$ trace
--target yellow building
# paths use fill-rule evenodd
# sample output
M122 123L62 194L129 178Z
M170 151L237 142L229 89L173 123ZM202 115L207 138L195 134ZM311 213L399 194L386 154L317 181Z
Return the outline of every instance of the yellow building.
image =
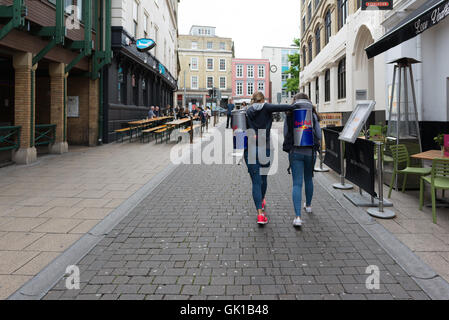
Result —
M218 101L209 96L209 90L215 88L219 89L221 94L221 99L220 104L225 105L232 94L232 59L234 56L234 44L232 38L226 38L215 36L215 27L201 26L192 26L189 35L179 35L178 42L178 51L180 64L181 68L179 74L177 100L178 106L184 106L188 107L190 103L203 106L208 105L212 105Z

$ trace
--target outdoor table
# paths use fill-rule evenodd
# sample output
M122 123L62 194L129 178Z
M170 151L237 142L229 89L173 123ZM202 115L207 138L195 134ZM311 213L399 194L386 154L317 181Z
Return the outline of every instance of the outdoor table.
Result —
M423 160L427 160L431 161L436 158L449 158L447 157L443 156L441 150L430 150L424 152L412 155L411 154L411 158L414 158Z

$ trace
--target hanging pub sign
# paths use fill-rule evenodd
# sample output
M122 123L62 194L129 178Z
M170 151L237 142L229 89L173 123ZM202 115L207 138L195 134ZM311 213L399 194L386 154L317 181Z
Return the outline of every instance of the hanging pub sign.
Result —
M393 8L393 0L387 1L378 1L366 0L362 0L362 10L392 10Z
M145 38L141 38L141 39L136 40L136 46L138 51L141 52L145 52L150 50L156 46L156 44L154 40Z

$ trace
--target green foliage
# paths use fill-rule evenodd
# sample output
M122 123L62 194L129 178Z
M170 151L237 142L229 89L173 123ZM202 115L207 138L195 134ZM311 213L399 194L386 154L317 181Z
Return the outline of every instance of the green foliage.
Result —
M288 71L284 72L291 75L291 78L287 79L286 83L284 85L285 89L286 87L287 92L297 92L299 88L299 78L300 62L300 58L299 49L298 52L292 55L288 55L288 59L291 63L291 67ZM294 46L299 48L300 46L300 40L295 38L293 41L294 43L293 47Z
M434 140L439 146L443 146L444 144L444 134L441 134L437 135L435 138L434 136Z

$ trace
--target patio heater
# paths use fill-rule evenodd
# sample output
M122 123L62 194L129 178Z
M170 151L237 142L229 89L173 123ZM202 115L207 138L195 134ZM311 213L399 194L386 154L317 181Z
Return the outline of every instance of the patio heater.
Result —
M389 63L394 64L393 81L391 86L387 133L387 145L398 144L405 144L410 155L418 153L422 151L422 146L419 128L417 108L412 65L421 62L412 58L404 57ZM419 180L410 176L406 187L415 189L419 188ZM395 186L398 190L398 184L403 182L398 180L398 176L396 176ZM385 154L391 154L388 147ZM419 164L419 160L411 159L412 163L416 160ZM402 181L403 175L400 176Z

